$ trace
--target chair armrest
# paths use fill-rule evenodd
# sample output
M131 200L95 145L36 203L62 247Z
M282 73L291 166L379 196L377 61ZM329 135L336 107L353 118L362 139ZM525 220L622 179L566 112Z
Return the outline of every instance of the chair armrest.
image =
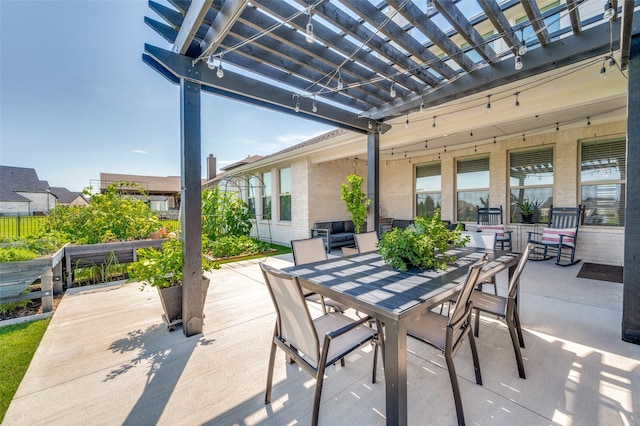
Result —
M330 235L330 230L325 228L312 228L311 231L311 237L320 236L324 236L326 237Z
M513 232L512 230L506 230L502 233L506 235L507 234L509 234L509 237L510 239Z
M534 240L532 240L531 236L533 235L542 236L543 234L538 232L530 231L528 231L528 239L527 237L528 242L539 242L539 238Z
M341 335L346 333L351 330L367 322L373 318L369 316L367 316L362 318L339 329L331 331L325 334L325 338L330 340Z

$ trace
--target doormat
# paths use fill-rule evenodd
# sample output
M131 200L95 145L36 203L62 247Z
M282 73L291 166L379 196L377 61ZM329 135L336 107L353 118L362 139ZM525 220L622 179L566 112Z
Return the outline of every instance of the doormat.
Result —
M623 283L623 268L624 267L592 263L584 263L576 277L610 282Z

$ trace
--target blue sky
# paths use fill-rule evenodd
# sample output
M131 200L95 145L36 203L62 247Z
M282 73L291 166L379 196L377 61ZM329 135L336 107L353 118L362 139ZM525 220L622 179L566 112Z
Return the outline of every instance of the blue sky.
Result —
M77 192L98 180L101 172L163 176L180 175L179 90L141 61L145 42L169 49L169 45L143 22L144 16L160 20L148 7L146 0L88 0L64 1L0 0L0 165L35 168L40 179L48 181L51 186L62 186ZM206 172L204 156L215 154L219 168L251 155L266 155L332 129L325 125L203 93L202 100L202 134L203 176Z

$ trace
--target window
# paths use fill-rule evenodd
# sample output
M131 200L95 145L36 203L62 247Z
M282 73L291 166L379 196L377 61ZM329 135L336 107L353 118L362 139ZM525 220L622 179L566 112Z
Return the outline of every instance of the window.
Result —
M457 162L457 221L476 221L477 217L477 211L476 206L489 206L489 157L466 160L461 160Z
M271 190L272 186L271 181L271 172L265 172L262 177L263 181L262 204L262 220L270 220L271 218L272 205L271 204Z
M509 183L510 187L510 210L512 222L523 222L519 206L523 201L527 200L538 206L538 212L533 215L533 222L547 222L549 209L553 201L553 147L546 148L522 152L510 152L510 159Z
M416 167L416 215L421 216L433 216L435 210L441 207L441 166L438 162L437 164L425 165Z
M281 221L291 221L291 168L280 169L279 180L279 199L280 203L279 208L280 212L279 216Z
M248 212L252 218L255 218L256 212L256 195L259 185L257 176L252 176L248 179L247 198Z
M626 167L626 141L622 139L581 143L581 200L585 208L584 225L624 226L625 213Z

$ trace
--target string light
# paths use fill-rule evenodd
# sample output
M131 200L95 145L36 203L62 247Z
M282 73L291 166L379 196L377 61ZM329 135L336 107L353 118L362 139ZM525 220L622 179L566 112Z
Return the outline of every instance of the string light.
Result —
M208 68L212 70L215 68L215 61L214 56L213 54L209 56L206 63L207 63Z
M432 127L435 128L436 126L436 120L437 116L433 116L433 122Z
M295 111L297 114L300 110L299 96L298 98L297 96L296 101L295 107Z
M421 98L420 113L423 113L425 108L424 104L424 100L422 99Z
M612 20L615 14L612 3L611 1L606 1L604 7L603 19L608 20Z
M428 140L425 140L425 149L429 148L428 147Z
M493 138L493 142L495 145L496 141L496 136L494 136Z
M340 70L338 70L338 79L337 88L339 91L343 90L344 86L344 83L341 74Z
M590 118L588 115L587 120L587 125L591 125Z
M405 128L408 128L409 127L409 123L408 114L406 115Z
M556 126L556 131L559 131L559 124L557 121Z
M427 15L431 15L435 13L436 11L435 7L434 2L433 0L427 0L427 4L426 13Z
M395 87L395 83L394 81L391 85L390 90L390 96L393 98L395 98L397 94L396 91Z
M521 56L525 55L527 51L526 42L524 38L524 25L521 29L521 43L518 50L518 54Z
M490 101L491 95L487 95L487 99L488 98L486 109L488 113L489 112L491 111L491 103Z
M605 59L603 61L602 66L600 70L600 77L604 79L605 77L606 79L606 71L605 64L607 60L607 57L605 57Z
M314 112L314 113L318 111L317 105L315 99L313 101L312 108L312 112Z
M516 57L515 55L515 61L514 65L516 70L521 70L523 67L523 63L521 57L522 56L517 55Z
M310 7L308 11L309 17L309 18L308 22L306 26L306 33L305 38L308 43L313 43L315 38L314 35L312 20L312 13Z
M524 141L526 141L525 135L523 132L522 139Z
M519 93L521 92L516 92L515 95L516 98L515 103L515 108L518 109L519 109L520 105L519 100Z
M371 120L369 120L368 123L368 129L369 129L371 130L373 126Z
M218 68L216 74L218 78L223 78L224 74L222 59L222 56L220 56Z

